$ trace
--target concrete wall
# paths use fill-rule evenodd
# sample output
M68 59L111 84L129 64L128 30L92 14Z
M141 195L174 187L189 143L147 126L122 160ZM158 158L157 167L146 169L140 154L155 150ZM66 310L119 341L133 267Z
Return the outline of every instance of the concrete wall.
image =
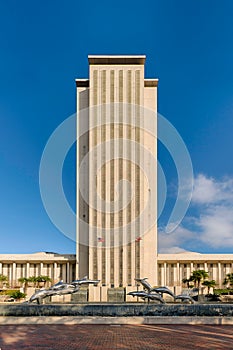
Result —
M130 304L105 304L96 304L74 305L31 305L27 304L9 305L0 305L0 316L107 316L111 317L132 316L162 316L160 317L168 316L172 317L181 316L192 316L190 317L199 316L203 317L205 316L212 317L216 316L225 317L233 317L233 311L232 304L201 304L185 305L179 304L165 305L155 304L151 305L134 303Z

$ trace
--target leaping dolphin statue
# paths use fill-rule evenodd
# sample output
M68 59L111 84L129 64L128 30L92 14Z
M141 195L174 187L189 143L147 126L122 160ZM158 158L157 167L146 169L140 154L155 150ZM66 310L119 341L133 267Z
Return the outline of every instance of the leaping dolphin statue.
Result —
M136 296L137 297L143 297L148 294L149 293L147 293L144 291L133 291L126 294L129 295L130 295L134 297Z
M46 289L42 288L44 289L41 289L33 294L30 298L28 302L32 302L36 300L38 304L40 303L39 300L44 298L48 296L51 296L55 294L55 291Z
M63 280L62 280L58 282L49 288L50 289L58 289L64 284Z
M189 295L184 295L180 294L180 295L175 296L175 300L179 299L183 301L181 302L185 301L189 301L194 304L195 302L195 300Z
M75 287L71 282L71 284L65 283L61 282L63 283L58 282L58 283L50 287L48 290L52 290L54 291L61 290L67 288L71 288L71 289Z
M99 280L92 280L87 278L89 277L85 276L84 278L72 281L71 284L76 285L76 284L80 285L85 284L92 284L96 285L101 281Z
M145 281L149 278L137 278L134 280L140 283L141 283L144 288L144 289L148 290L149 293L152 289L152 287L148 281Z
M144 291L133 291L126 294L129 295L130 295L134 297L136 296L141 298L145 300L146 299L148 299L148 303L149 301L150 300L157 300L161 302L161 303L165 303L165 301L163 299L159 294L155 293L148 293Z
M36 292L30 297L29 302L32 302L36 300L39 305L40 298L41 299L42 299L48 296L61 295L68 294L72 294L78 291L79 289L79 285L75 285L64 283L61 281L52 286L48 289L44 289L44 288Z
M174 298L175 298L175 296L173 292L169 289L166 287L155 287L157 288L153 288L152 287L151 292L155 291L156 293L167 294L168 294Z
M71 294L72 294L78 291L80 287L80 285L85 284L92 284L96 285L101 281L99 280L90 280L86 275L83 279L77 280L74 281L69 284L70 283L64 283L63 280L60 281L55 284L49 288L47 289L43 288L36 292L30 297L29 302L32 302L36 300L38 304L40 303L40 299L42 299L48 296Z
M65 285L61 288L56 290L54 295L59 295L72 294L78 291L80 287L78 286L80 285L73 286L75 285L71 285L67 284Z
M161 302L161 303L165 303L164 299L158 294L156 293L148 293L148 295L144 298L147 298L151 300L157 300Z

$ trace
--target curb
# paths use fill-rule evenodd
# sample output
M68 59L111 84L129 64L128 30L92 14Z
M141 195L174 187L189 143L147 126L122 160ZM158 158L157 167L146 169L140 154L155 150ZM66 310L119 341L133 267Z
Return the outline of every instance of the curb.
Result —
M98 324L115 325L113 324L123 325L130 324L134 325L157 324L186 324L197 325L201 324L224 325L233 325L233 317L203 317L181 316L160 316L138 317L96 317L64 316L58 317L60 316L37 316L27 317L29 316L22 317L0 316L0 325L7 325L44 324L62 324L67 325L82 324L89 325Z

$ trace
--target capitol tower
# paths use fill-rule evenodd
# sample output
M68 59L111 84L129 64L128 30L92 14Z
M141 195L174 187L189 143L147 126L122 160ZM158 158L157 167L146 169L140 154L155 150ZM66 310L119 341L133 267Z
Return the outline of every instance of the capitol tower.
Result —
M107 301L110 290L122 287L127 291L135 290L136 284L135 278L147 277L152 285L157 285L157 127L157 91L158 79L144 79L145 55L125 56L91 56L87 57L89 62L89 79L76 79L77 93L77 235L76 262L76 277L81 278L86 275L91 279L100 279L98 287L90 286L89 293L89 301Z

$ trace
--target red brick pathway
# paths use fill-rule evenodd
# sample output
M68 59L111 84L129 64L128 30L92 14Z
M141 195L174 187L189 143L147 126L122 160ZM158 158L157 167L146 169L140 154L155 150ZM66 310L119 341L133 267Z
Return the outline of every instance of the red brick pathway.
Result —
M74 350L72 349L87 350L129 349L138 350L156 349L161 350L175 350L179 349L192 350L203 349L210 350L221 349L233 350L233 326L198 325L4 325L0 325L0 346L1 350L27 350L41 349L60 350Z

